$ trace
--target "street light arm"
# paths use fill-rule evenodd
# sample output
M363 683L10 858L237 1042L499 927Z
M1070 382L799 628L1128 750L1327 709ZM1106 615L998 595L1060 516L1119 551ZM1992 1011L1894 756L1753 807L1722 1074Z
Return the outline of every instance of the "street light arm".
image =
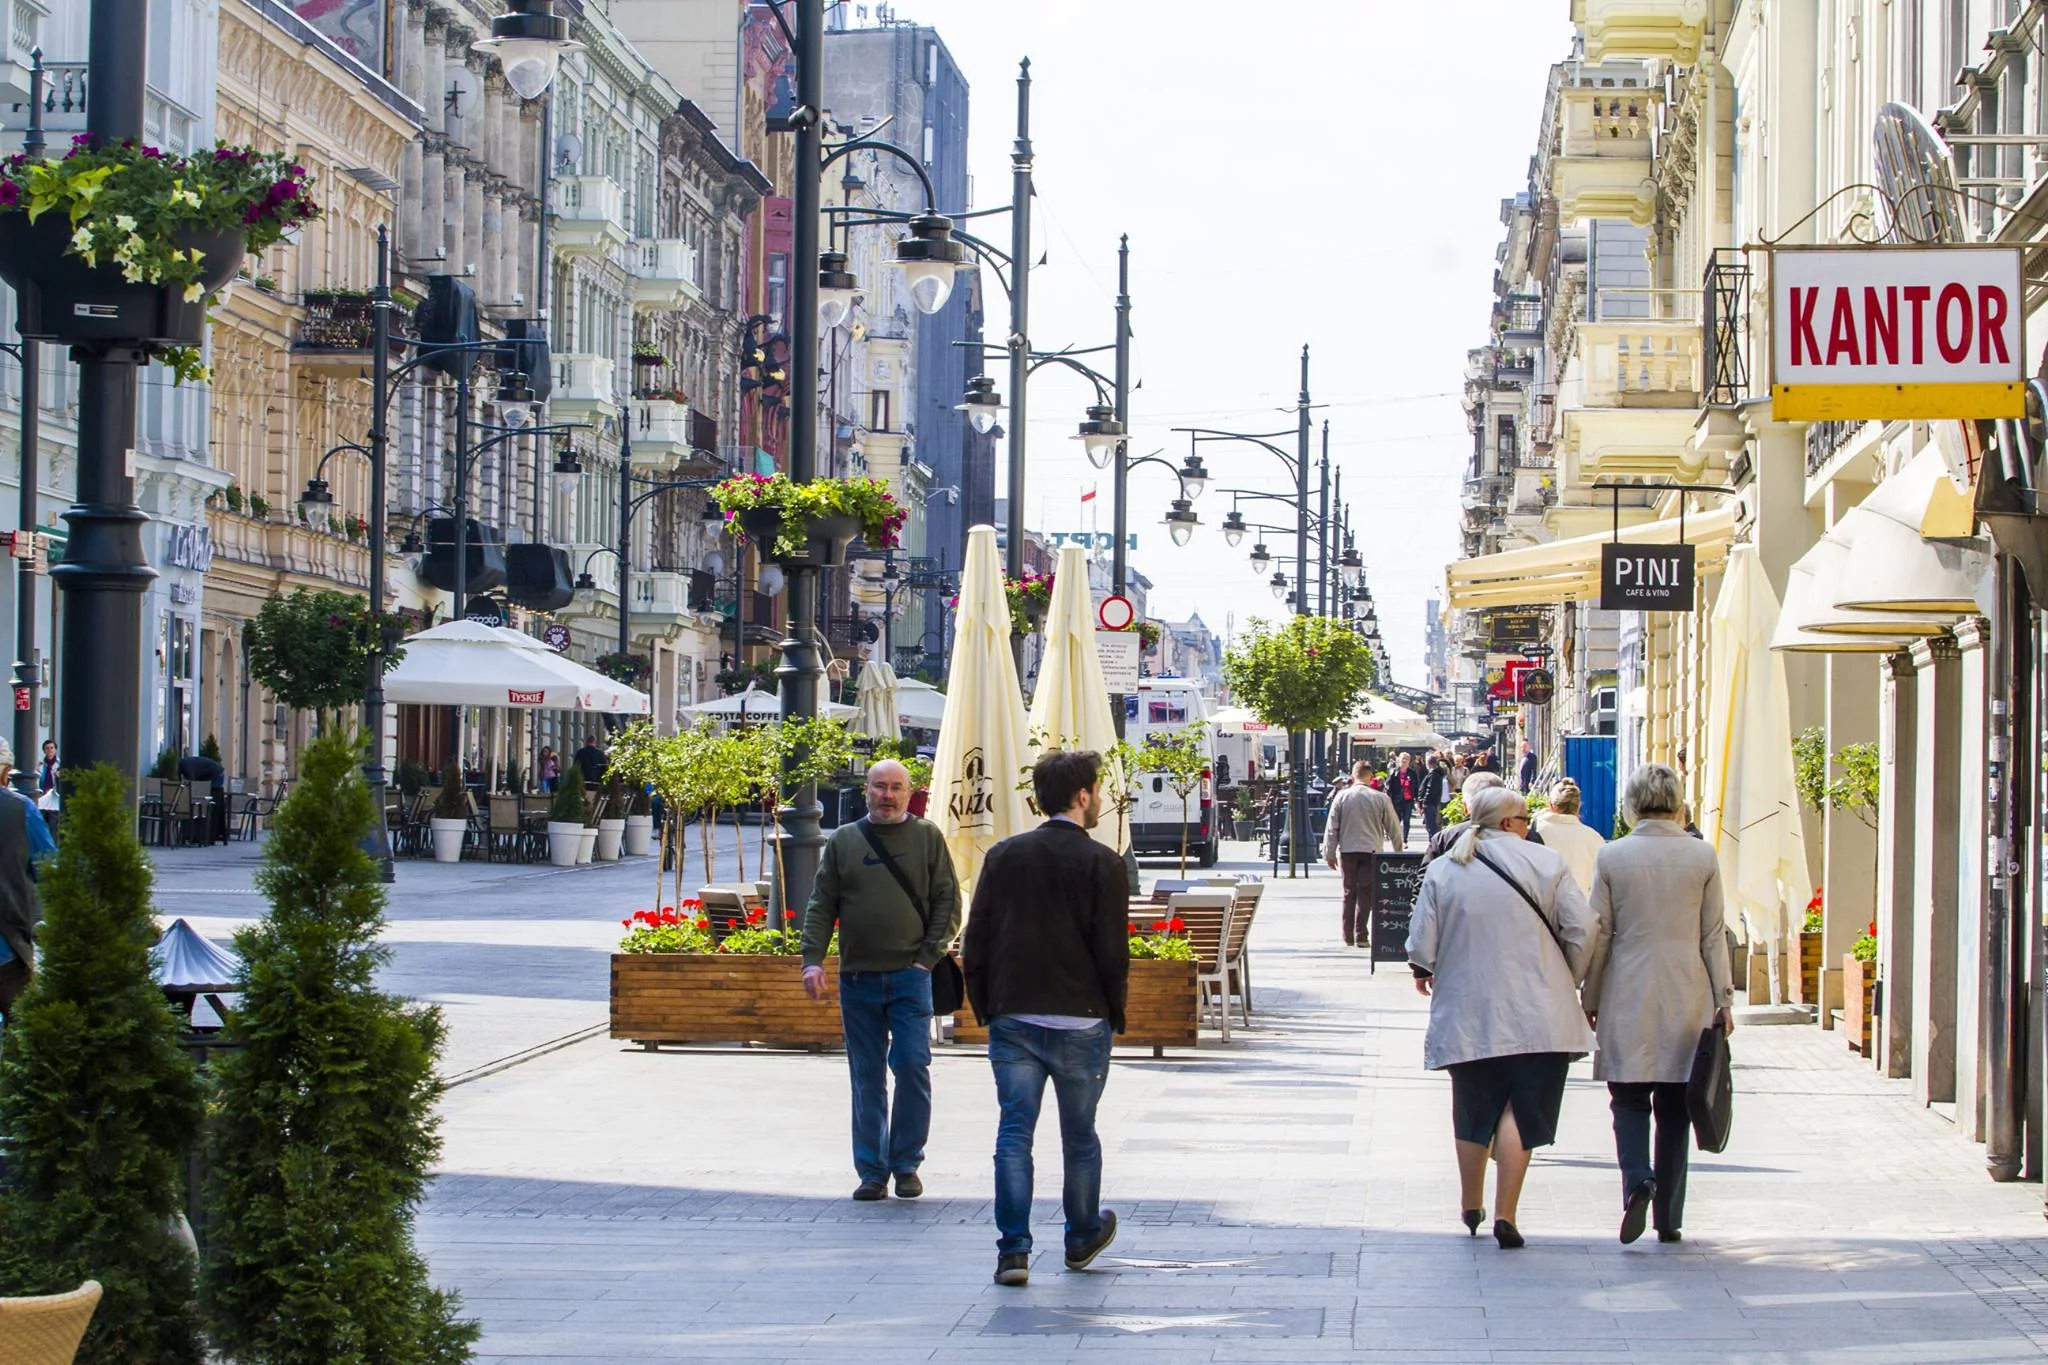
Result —
M856 150L867 150L889 153L911 169L917 176L925 195L927 214L938 214L935 188L929 174L920 161L904 149L892 143L857 138L830 148L821 159L818 168L821 175L835 161Z
M321 480L328 463L334 456L345 451L352 451L368 458L374 458L373 453L368 447L353 443L343 443L332 448L324 453L317 464L312 480L317 481Z
M1291 432L1282 432L1251 434L1193 427L1174 427L1171 431L1188 433L1196 444L1203 442L1234 441L1252 444L1264 449L1282 461L1291 474L1298 474L1297 458L1273 443L1268 438L1295 434Z
M1027 375L1035 374L1037 370L1049 364L1061 364L1089 380L1095 389L1098 403L1108 405L1110 401L1110 381L1091 368L1073 358L1071 354L1062 352L1042 355L1035 359L1026 369Z

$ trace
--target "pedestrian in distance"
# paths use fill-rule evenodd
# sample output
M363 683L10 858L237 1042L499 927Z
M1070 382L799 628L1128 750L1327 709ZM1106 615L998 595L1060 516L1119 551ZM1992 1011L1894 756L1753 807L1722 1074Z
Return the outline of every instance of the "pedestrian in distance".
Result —
M544 793L552 794L557 790L560 771L560 759L551 746L542 746L538 764L539 790Z
M1595 861L1606 842L1602 835L1581 820L1582 793L1575 780L1564 778L1552 785L1549 791L1547 808L1536 822L1544 845L1556 849L1564 859L1582 893L1590 895L1593 887Z
M1047 1081L1052 1082L1058 1107L1064 1172L1065 1266L1084 1270L1115 1239L1116 1214L1099 1206L1103 1155L1094 1119L1107 1077L1113 1033L1123 1031L1129 964L1126 873L1123 858L1087 833L1102 817L1101 758L1093 752L1053 752L1040 757L1031 773L1038 808L1051 814L1040 828L997 843L984 862L963 947L967 992L977 1017L986 1024L1000 1114L995 1145L995 1213L998 1230L996 1284L1026 1285L1032 1241L1029 1224L1033 1189L1033 1140Z
M1453 793L1450 774L1443 755L1433 752L1426 757L1418 801L1423 817L1426 837L1433 838L1440 830L1442 823L1442 809L1449 801Z
M852 1149L858 1185L852 1197L860 1202L886 1199L891 1176L898 1198L918 1198L931 1115L930 1024L933 1011L932 969L947 953L960 925L958 884L949 851L936 824L909 815L910 779L904 764L887 759L870 767L866 781L867 816L835 828L824 849L802 925L803 986L812 1001L823 1001L826 986L823 963L835 927L840 935L839 997L850 1077ZM887 1080L895 1082L892 1106Z
M1596 945L1598 925L1559 855L1521 838L1529 823L1522 796L1500 786L1469 794L1473 820L1447 855L1430 864L1418 892L1407 946L1418 992L1431 999L1424 1066L1449 1071L1463 1223L1474 1237L1485 1220L1484 1181L1489 1150L1496 1165L1494 1237L1503 1250L1524 1246L1517 1210L1532 1151L1554 1141L1569 1063L1587 1052L1593 1041L1577 993Z
M1450 765L1450 790L1453 797L1460 794L1470 771L1467 760L1461 755Z
M1686 835L1679 775L1670 767L1648 763L1631 773L1624 794L1632 832L1599 851L1591 907L1599 927L1581 998L1587 1018L1597 1031L1594 1077L1608 1084L1623 1198L1620 1241L1635 1242L1650 1219L1664 1243L1680 1242L1692 1131L1687 1104L1687 1084L1699 1038L1710 1025L1733 1030L1732 987L1717 859L1712 848Z
M41 826L41 814L25 799L0 800L0 1036L15 1002L34 976L35 930L41 917L34 884L34 854L30 829ZM0 741L0 750L5 750L11 764L11 748ZM42 838L49 839L44 828Z
M1532 744L1525 742L1518 770L1518 787L1525 793L1533 791L1539 770L1539 761Z
M223 844L229 843L226 810L226 770L219 761L202 755L185 755L178 760L177 771L181 780L190 784L206 783L209 800L208 823L208 844Z
M58 746L54 740L44 740L42 747L42 755L37 772L36 785L39 809L53 812L61 809L61 767L58 754Z
M5 791L10 803L18 805L25 811L23 836L31 867L55 855L57 851L55 840L38 802L25 794L14 783L14 757L11 745L0 739L0 791ZM0 851L0 856L9 856Z
M1405 848L1412 823L1413 814L1421 795L1421 771L1414 766L1412 754L1404 751L1400 753L1387 781L1387 793L1391 799L1400 822L1401 838L1398 848Z
M586 736L585 744L571 756L582 773L586 787L598 787L603 785L608 761L605 751L601 746L601 737L594 732Z
M1392 799L1369 783L1373 767L1363 759L1353 766L1354 781L1330 804L1322 848L1325 863L1342 876L1341 929L1346 946L1370 945L1371 911L1377 881L1377 854L1403 847L1402 828Z

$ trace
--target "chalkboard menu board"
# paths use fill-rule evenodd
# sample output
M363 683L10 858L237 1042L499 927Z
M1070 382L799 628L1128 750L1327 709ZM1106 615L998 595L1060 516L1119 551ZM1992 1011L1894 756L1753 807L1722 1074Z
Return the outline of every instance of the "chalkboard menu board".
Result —
M1406 945L1416 896L1422 879L1424 855L1420 853L1377 854L1377 872L1371 914L1371 961L1374 972L1379 962L1404 962L1408 959Z

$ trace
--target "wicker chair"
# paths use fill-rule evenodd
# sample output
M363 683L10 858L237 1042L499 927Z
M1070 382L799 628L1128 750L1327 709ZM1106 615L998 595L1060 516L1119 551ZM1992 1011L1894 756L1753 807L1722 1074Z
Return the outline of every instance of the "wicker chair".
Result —
M88 1280L75 1290L64 1294L36 1297L0 1298L0 1365L71 1365L103 1292L99 1282Z

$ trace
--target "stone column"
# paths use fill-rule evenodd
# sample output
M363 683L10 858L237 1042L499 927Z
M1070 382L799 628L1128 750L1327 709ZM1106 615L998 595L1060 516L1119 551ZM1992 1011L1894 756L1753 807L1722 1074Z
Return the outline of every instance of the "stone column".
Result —
M1824 814L1823 878L1825 892L1819 1022L1825 1030L1833 1027L1831 1010L1841 1005L1841 960L1873 915L1877 858L1875 833L1864 814L1831 809ZM1875 742L1878 738L1877 711L1878 681L1876 665L1869 655L1832 653L1826 657L1826 731L1830 750L1837 753L1848 744Z
M1914 942L1912 1025L1912 1077L1914 1098L1922 1104L1950 1103L1956 1096L1956 918L1958 791L1959 778L1958 651L1952 636L1914 641L1912 655L1917 681L1915 828L1918 836L1913 882Z
M1959 654L1956 689L1958 786L1957 821L1950 833L1956 856L1956 1122L1960 1134L1971 1141L1984 1140L1983 971L1985 952L1986 886L1984 856L1987 826L1986 798L1989 622L1971 616L1953 627Z
M1916 827L1918 768L1916 673L1911 656L1903 651L1881 659L1880 736L1879 856L1876 907L1881 1020L1873 1051L1882 1074L1899 1079L1911 1075L1914 941L1913 884L1919 831Z

